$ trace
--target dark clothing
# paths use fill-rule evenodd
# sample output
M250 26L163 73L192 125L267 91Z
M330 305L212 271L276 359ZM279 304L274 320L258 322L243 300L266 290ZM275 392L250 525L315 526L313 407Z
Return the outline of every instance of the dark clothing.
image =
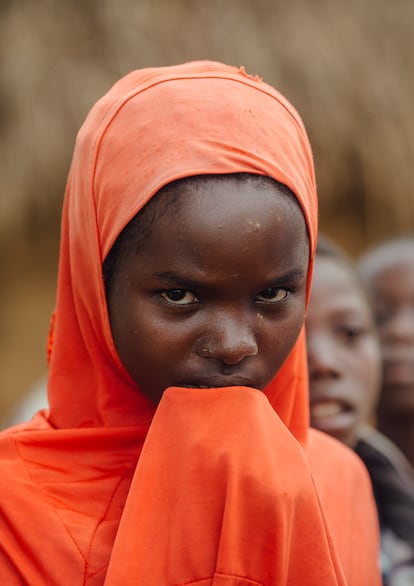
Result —
M355 450L367 467L372 483L378 511L381 530L381 562L385 585L390 586L397 585L406 586L414 584L414 472L409 463L395 445L383 435L371 427L366 426L360 433L360 439ZM402 572L408 575L402 579Z

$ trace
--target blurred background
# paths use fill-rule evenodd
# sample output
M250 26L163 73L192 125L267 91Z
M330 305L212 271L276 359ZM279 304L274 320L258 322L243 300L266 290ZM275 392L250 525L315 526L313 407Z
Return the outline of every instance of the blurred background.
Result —
M62 0L0 0L0 422L26 392L39 382L46 372L46 341L50 316L54 306L59 239L59 219L66 178L76 133L90 107L120 76L135 68L171 64L194 59L211 59L244 66L250 74L258 74L281 91L299 110L307 127L314 152L320 200L320 227L355 255L369 245L394 234L414 230L414 3L409 0L288 0Z

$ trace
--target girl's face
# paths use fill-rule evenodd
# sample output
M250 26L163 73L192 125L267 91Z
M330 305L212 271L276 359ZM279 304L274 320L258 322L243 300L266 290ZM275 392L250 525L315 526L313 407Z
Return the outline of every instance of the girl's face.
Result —
M310 387L311 425L335 437L352 448L356 441L356 431L359 423L370 416L374 407L380 387L381 365L380 350L371 312L366 300L349 269L335 259L317 256L306 323Z
M182 190L173 206L168 206L152 226L148 237L138 252L123 255L117 268L108 295L109 312L114 342L121 361L142 392L157 404L166 388L172 386L196 388L247 386L263 390L279 369L293 347L303 323L309 254L307 233L303 216L298 204L268 181L239 181L223 176L176 189Z

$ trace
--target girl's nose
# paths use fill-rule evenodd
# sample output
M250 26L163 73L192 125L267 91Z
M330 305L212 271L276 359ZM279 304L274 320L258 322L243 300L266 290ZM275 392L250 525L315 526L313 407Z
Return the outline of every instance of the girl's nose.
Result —
M258 345L255 333L247 322L241 318L233 317L226 317L221 315L217 322L216 326L210 324L209 332L197 341L197 351L200 356L217 359L228 365L234 365L240 363L244 358L258 354Z

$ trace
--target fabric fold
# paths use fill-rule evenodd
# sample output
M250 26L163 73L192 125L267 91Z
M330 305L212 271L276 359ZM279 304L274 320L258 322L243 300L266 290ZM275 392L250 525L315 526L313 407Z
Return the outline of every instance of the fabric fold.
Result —
M345 583L331 538L301 446L283 424L262 392L244 386L215 389L190 389L170 388L165 392L153 420L135 473L114 547L105 585L128 584L178 586L189 584L224 585L275 584L318 586L322 584L341 585ZM137 539L127 538L136 534Z

